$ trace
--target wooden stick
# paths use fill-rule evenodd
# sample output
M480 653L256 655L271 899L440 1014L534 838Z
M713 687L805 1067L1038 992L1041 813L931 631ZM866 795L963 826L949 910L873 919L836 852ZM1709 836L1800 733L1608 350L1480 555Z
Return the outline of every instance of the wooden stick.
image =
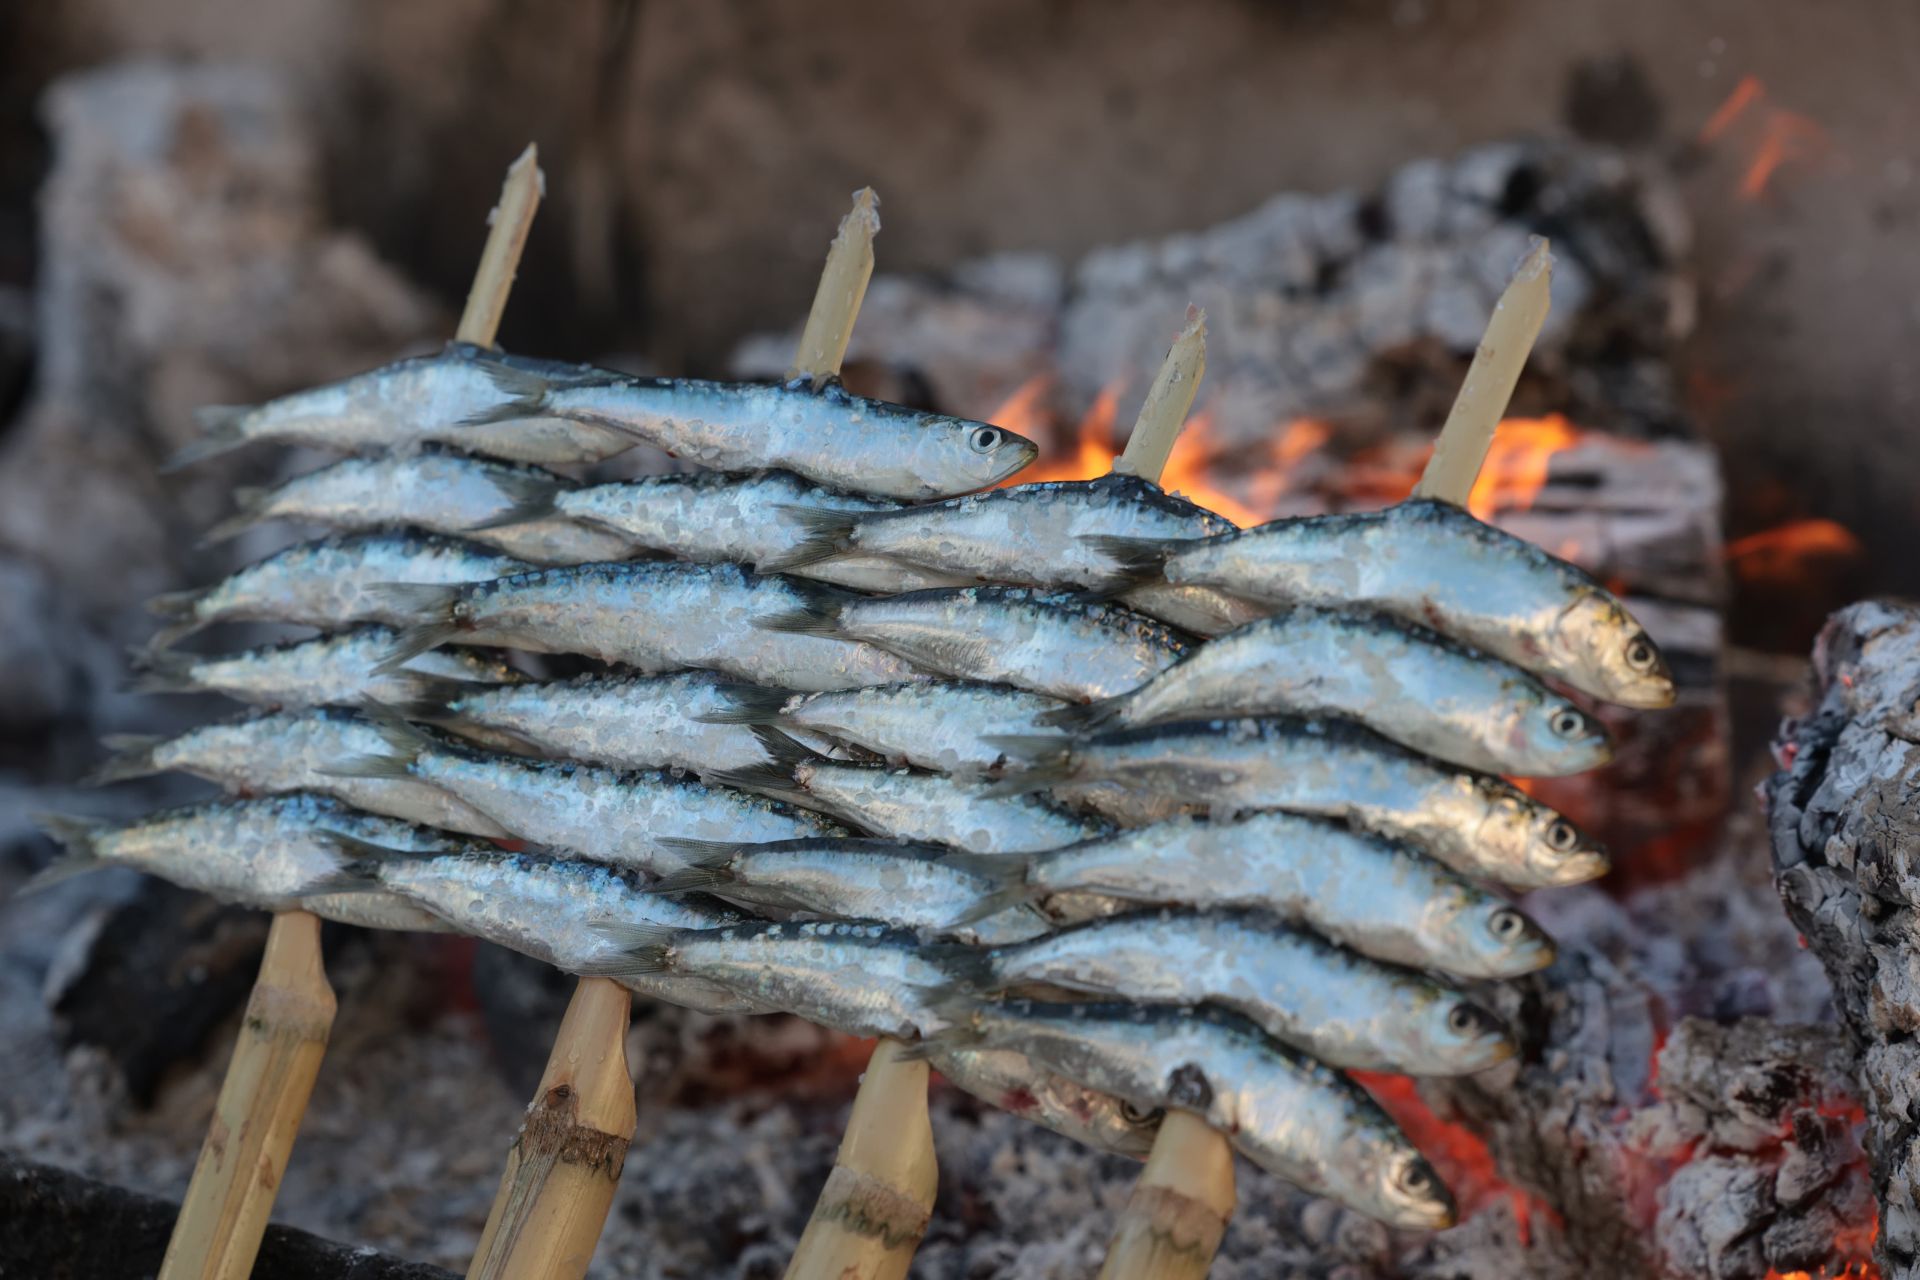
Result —
M1536 236L1497 305L1413 496L1465 504L1550 306L1551 257L1548 240Z
M490 229L456 333L456 340L484 347L493 346L530 229L544 192L544 176L538 166L536 145L531 143L509 167L498 205L489 214Z
M1185 327L1176 339L1148 391L1122 455L1111 464L1113 472L1137 476L1158 482L1191 409L1206 365L1206 331L1204 311L1190 304L1187 311Z
M1205 1275L1220 1244L1236 1201L1233 1155L1226 1138L1192 1114L1175 1111L1165 1115L1143 1171L1122 1214L1100 1274L1103 1280L1198 1280ZM1173 344L1146 397L1124 453L1112 469L1158 481L1194 401L1205 366L1205 316L1197 307L1189 306L1185 328Z
M856 191L852 209L841 221L829 251L788 379L810 376L816 389L839 375L853 327L864 298L874 266L873 240L880 228L877 195L870 186Z
M577 984L534 1100L509 1155L500 1187L467 1274L470 1280L531 1280L549 1277L574 1280L585 1275L610 1209L636 1125L634 1089L624 1048L632 995L606 978L585 978Z
M160 1280L242 1280L250 1275L284 1170L322 1060L337 1004L321 963L318 917L292 910L275 917L237 1041L194 1172L159 1272Z

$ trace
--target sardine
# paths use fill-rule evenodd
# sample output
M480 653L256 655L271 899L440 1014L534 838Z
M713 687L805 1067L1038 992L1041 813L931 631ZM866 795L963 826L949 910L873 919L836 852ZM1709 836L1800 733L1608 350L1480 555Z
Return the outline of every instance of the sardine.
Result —
M1457 992L1423 975L1362 957L1261 913L1241 911L1198 913L1163 909L1107 918L1024 943L987 949L953 949L944 963L966 989L985 992L1040 986L1091 996L1148 1003L1216 1005L1243 1013L1277 1038L1332 1066L1443 1077L1476 1072L1512 1056L1514 1047L1499 1019Z
M648 562L541 570L465 587L394 586L383 590L389 606L407 612L412 623L389 663L449 642L579 654L653 673L686 668L709 668L755 683L812 691L858 687L912 678L918 674L907 661L872 645L765 630L757 621L799 610L816 594L832 590L776 576L758 576L736 566Z
M699 978L719 985L762 1008L783 1011L852 1036L885 1036L905 1042L944 1025L932 1012L927 1000L947 981L945 973L927 955L914 934L867 922L748 923L713 929L677 929L642 926L606 931L624 942L624 954L607 962L601 971L622 979L653 977Z
M392 671L375 672L392 650L399 636L389 628L373 626L321 637L214 656L167 651L141 656L132 689L148 693L217 693L251 704L288 708L327 705L353 706L368 700L392 704L410 703L437 689L513 685L526 678L506 664L469 649L445 649L419 654Z
M1328 1196L1393 1226L1433 1230L1453 1225L1454 1202L1436 1173L1373 1099L1341 1074L1275 1042L1249 1020L1222 1009L1112 1004L1050 1004L1011 1000L998 1002L943 1001L935 1013L954 1024L936 1035L935 1050L954 1044L1011 1048L1074 1081L1148 1109L1161 1108L1198 1114L1252 1162L1311 1193Z
M634 547L698 563L730 562L761 569L799 544L806 534L791 508L797 505L852 512L874 512L898 509L896 502L821 488L783 471L746 476L699 473L656 476L583 488L554 488L547 501L527 508L533 516L557 515L620 535ZM938 573L883 557L852 555L794 570L795 575L857 590L890 593L968 584L971 578Z
M385 740L381 749L336 767L342 777L407 780L433 787L488 816L515 837L560 852L659 875L686 865L672 839L752 843L846 834L843 828L811 811L720 786L708 785L670 770L620 770L480 751L436 738L398 720L383 718L378 727Z
M986 588L914 592L885 599L818 593L791 611L755 621L770 632L874 644L926 669L959 678L998 683L1072 701L1088 701L1128 691L1185 656L1189 647L1164 625L1122 608L1085 602L1073 596L1021 588Z
M624 376L610 372L600 379L533 380L515 413L558 417L628 431L670 454L709 471L736 472L783 469L836 489L908 500L948 497L993 485L1028 466L1039 453L1034 442L999 427L850 395L835 381L817 390L804 380L772 385Z
M148 610L167 623L149 645L159 650L205 628L224 622L275 621L333 630L364 623L403 624L407 619L373 598L367 589L377 584L407 583L441 585L481 582L524 572L533 566L474 543L408 530L334 536L291 546L208 587L163 594L148 601Z
M438 788L409 777L350 777L335 772L360 758L387 750L387 739L375 722L349 710L318 708L253 715L196 727L171 738L115 734L105 741L116 753L90 776L95 785L119 782L165 772L184 772L206 779L234 792L253 795L308 791L326 794L358 809L442 829L493 839L506 838L512 833L482 813Z
M764 692L707 672L695 671L659 676L588 674L569 680L488 687L442 683L406 704L390 703L413 719L424 720L487 745L622 769L686 769L698 774L775 764L783 757L767 745L781 739L765 727L708 718L735 714L736 699Z
M269 489L240 488L235 495L239 513L216 525L207 536L208 543L223 540L259 523L278 520L352 530L407 523L438 533L460 535L537 564L577 564L626 558L632 550L624 538L556 516L496 525L516 517L523 503L566 481L550 473L440 450L412 454L343 459Z
M988 794L1013 795L1074 782L1108 782L1183 798L1222 818L1269 808L1343 820L1363 830L1407 842L1462 874L1527 888L1576 884L1605 874L1606 852L1565 818L1499 778L1450 767L1398 747L1366 729L1339 721L1238 719L1186 722L1101 735L1062 746L1059 739L1001 739L1000 745L1032 766L987 786Z
M748 770L714 775L716 781L821 811L880 836L944 845L979 853L1017 853L1056 848L1105 833L1105 823L1064 812L1030 795L993 795L985 784L928 773L808 758L778 769Z
M878 921L897 927L984 945L1027 940L1050 931L1049 921L1029 904L1021 865L980 855L964 864L942 860L947 848L885 839L816 838L756 844L673 841L673 846L690 865L665 876L654 888L663 893L701 892L744 903L835 918Z
M1133 904L1258 908L1304 924L1345 946L1375 959L1472 978L1505 979L1541 969L1554 960L1554 943L1520 910L1407 846L1313 818L1270 811L1227 822L1184 817L1052 851L990 860L996 870L1017 861L1032 892L1048 896L1049 913L1059 916L1057 895L1101 895ZM979 855L954 854L948 857L968 863Z
M1449 637L1534 672L1558 677L1583 693L1623 705L1656 709L1673 704L1676 686L1656 645L1614 597L1583 571L1535 546L1476 519L1459 506L1431 500L1410 500L1382 511L1280 520L1248 530L1193 542L1094 537L1095 546L1129 565L1134 581L1210 586L1278 607L1302 605L1378 612L1434 628Z
M1094 534L1157 540L1198 539L1234 532L1233 523L1140 477L1112 474L1093 480L1037 483L991 490L936 504L879 511L801 499L787 518L806 535L764 567L808 574L843 563L886 559L977 583L994 583L1054 590L1100 590L1121 582L1126 573L1121 562L1089 541ZM1183 629L1210 635L1260 615L1261 609L1209 588L1176 588L1153 583L1123 598L1133 608Z
M1090 706L1057 711L1048 722L1077 729L1136 727L1176 720L1275 714L1334 716L1363 724L1393 741L1452 763L1487 772L1526 776L1559 776L1603 765L1611 756L1611 740L1602 723L1516 666L1463 648L1422 627L1377 616L1360 617L1301 607L1245 626L1205 645L1129 693Z
M525 411L533 377L539 389L583 375L598 382L605 374L585 367L509 356L457 341L438 354L405 360L323 386L297 392L257 406L213 406L196 413L204 435L167 465L170 471L257 441L349 452L406 449L431 442L486 456L546 465L598 462L631 448L637 441L630 433L600 424Z
M1143 1109L1121 1099L1090 1089L1039 1065L1015 1050L974 1046L934 1044L926 1052L928 1063L952 1084L994 1106L1102 1152L1144 1161L1153 1144L1164 1112L1158 1109Z
M631 873L597 863L494 850L411 854L362 845L351 871L437 916L464 934L500 945L576 974L597 974L622 959L625 931L638 927L715 928L740 920L738 915L709 902L668 902L644 892L642 882ZM710 1013L755 1013L767 1010L714 984L698 980L635 974L616 979L633 991Z
M889 762L953 774L972 775L995 771L1004 761L1004 752L985 741L991 736L1042 735L1058 732L1040 723L1040 717L1063 706L1060 700L1006 686L964 681L932 680L808 694L740 686L724 693L728 706L701 713L717 722L769 726L802 734L816 734L861 748Z
M342 922L376 928L437 932L448 929L438 918L394 894L370 891L350 870L359 842L374 841L391 847L425 851L464 850L468 843L441 832L356 811L330 798L305 794L213 802L166 810L120 825L47 814L37 821L64 848L63 856L32 882L42 885L102 866L124 865L228 902L273 911L305 909Z

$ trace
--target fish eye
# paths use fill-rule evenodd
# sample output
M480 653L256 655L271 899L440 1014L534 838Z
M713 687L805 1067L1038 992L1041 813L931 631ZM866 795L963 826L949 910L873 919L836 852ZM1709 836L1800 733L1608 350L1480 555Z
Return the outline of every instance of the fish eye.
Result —
M1129 1125L1139 1127L1155 1123L1163 1117L1163 1111L1156 1108L1145 1108L1123 1100L1120 1105L1120 1113L1123 1120Z
M1500 908L1494 912L1489 919L1488 926L1490 932L1496 940L1505 943L1517 942L1526 932L1526 920L1518 911L1508 908Z
M1425 1196L1434 1192L1437 1182L1434 1174L1424 1161L1415 1159L1402 1166L1397 1175L1396 1180L1401 1190L1412 1196Z
M1653 669L1657 661L1657 652L1651 641L1643 635L1637 635L1629 643L1625 652L1625 659L1630 669L1643 672Z
M1564 707L1554 713L1550 721L1550 727L1555 736L1571 739L1582 735L1587 731L1588 725L1587 716L1572 707Z
M1463 1002L1453 1005L1448 1014L1447 1023L1449 1030L1458 1035L1466 1035L1475 1033L1484 1029L1485 1020L1477 1006Z
M990 426L983 426L975 429L969 437L969 445L975 452L984 454L990 452L1000 444L1004 434L997 428Z
M1556 852L1565 853L1573 851L1579 841L1579 833L1572 823L1563 818L1556 818L1548 827L1545 834L1545 840L1549 848Z

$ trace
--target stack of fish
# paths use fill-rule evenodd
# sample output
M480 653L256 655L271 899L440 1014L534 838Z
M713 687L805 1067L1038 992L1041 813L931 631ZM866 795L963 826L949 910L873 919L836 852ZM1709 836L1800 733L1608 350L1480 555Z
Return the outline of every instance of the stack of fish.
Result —
M143 688L224 692L257 710L162 741L121 742L102 779L184 770L240 796L105 829L56 819L71 868L122 862L231 900L380 927L458 930L703 1011L795 1013L846 1032L912 1041L959 1085L1102 1149L1143 1155L1166 1107L1199 1113L1259 1165L1395 1224L1444 1225L1452 1206L1435 1173L1342 1067L1433 1075L1478 1071L1512 1052L1504 1027L1450 983L1521 975L1550 962L1552 943L1495 889L1572 884L1603 872L1605 855L1565 820L1497 776L1571 773L1607 759L1605 731L1543 675L1597 698L1655 707L1673 696L1657 650L1611 597L1576 570L1443 504L1412 502L1375 514L1280 522L1249 531L1128 476L987 490L1033 460L1034 445L1001 429L819 389L644 379L458 347L246 411L213 411L199 457L254 440L322 447L353 455L241 502L219 534L271 519L332 528L201 591L161 599L162 646L217 623L268 620L320 628L319 638L224 657L151 654ZM639 440L707 471L588 487L540 467L602 460ZM598 659L589 674L544 679L545 654Z

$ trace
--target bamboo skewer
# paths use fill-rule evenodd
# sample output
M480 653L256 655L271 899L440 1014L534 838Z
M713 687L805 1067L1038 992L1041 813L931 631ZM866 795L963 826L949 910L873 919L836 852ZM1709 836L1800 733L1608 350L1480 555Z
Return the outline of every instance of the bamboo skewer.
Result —
M322 1060L337 1004L321 963L318 917L301 910L277 914L210 1125L158 1275L163 1280L242 1280L251 1274L265 1227Z
M786 1270L786 1280L899 1280L906 1274L930 1218L939 1178L927 1105L929 1069L925 1061L902 1059L900 1043L882 1038L869 1058L835 1162ZM873 266L872 238L879 228L876 197L870 187L858 192L832 243L789 378L811 377L816 388L838 376Z
M625 1044L632 996L609 978L581 978L561 1024L539 1086L510 1152L501 1182L467 1274L497 1280L513 1277L581 1277L587 1269L611 1206L637 1119ZM492 346L544 186L535 148L530 145L509 169L457 334L458 341Z
M1235 1204L1232 1150L1225 1137L1188 1112L1168 1112L1122 1217L1100 1274L1101 1280L1201 1280L1209 1268ZM1537 239L1497 305L1414 495L1460 504L1467 501L1550 303L1551 260L1546 240ZM1166 381L1180 351L1178 342L1154 388ZM1153 429L1166 435L1169 452L1178 422L1170 429L1158 423Z

